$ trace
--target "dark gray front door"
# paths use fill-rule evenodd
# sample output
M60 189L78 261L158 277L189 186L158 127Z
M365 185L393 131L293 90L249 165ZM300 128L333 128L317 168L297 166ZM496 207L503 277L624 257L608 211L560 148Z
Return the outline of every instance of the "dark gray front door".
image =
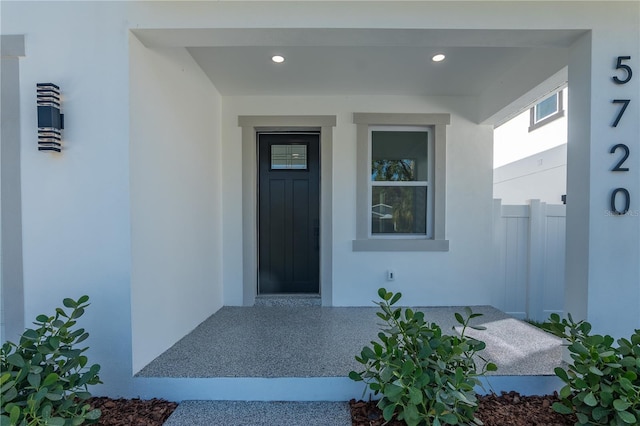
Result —
M258 294L291 293L319 293L319 134L305 133L259 133L258 137L259 145L259 259Z

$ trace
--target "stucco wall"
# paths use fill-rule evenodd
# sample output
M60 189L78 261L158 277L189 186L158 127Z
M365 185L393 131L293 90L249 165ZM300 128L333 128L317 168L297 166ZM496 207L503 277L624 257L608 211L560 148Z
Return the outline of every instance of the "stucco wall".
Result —
M517 116L496 128L494 132L494 169L538 153L567 143L567 119L569 107L567 89L562 89L564 115L532 131L529 131L530 121L530 108L528 107Z
M382 96L351 96L347 97L225 97L223 105L223 121L224 191L225 304L242 305L242 246L237 237L242 231L242 208L239 198L241 190L241 133L237 123L237 115L337 115L337 123L333 135L333 186L332 199L333 253L332 258L333 306L370 306L380 286L404 292L406 303L425 305L492 304L491 255L485 248L491 241L491 159L492 127L473 124L457 112L468 110L477 100L473 98L437 98ZM452 117L447 134L447 203L446 236L450 241L450 252L352 252L352 242L355 238L356 204L356 126L352 121L352 112L378 112L451 113ZM386 269L395 269L396 281L386 282ZM468 268L457 267L463 262Z
M102 375L107 378L103 392L124 393L131 377L131 327L130 302L131 252L129 173L129 100L128 37L122 5L80 2L65 7L54 3L2 3L2 33L25 35L25 57L20 59L20 104L22 225L24 280L24 325L29 326L37 314L50 313L67 297L77 298L84 294L90 295L91 305L79 322L92 335L86 342L90 361L102 364ZM65 117L64 152L60 154L37 152L36 83L54 82L61 87Z
M598 323L598 331L622 334L640 325L640 301L640 222L637 216L611 217L604 214L612 187L628 187L634 204L640 195L640 169L636 150L629 159L629 173L611 174L610 144L624 142L633 147L640 130L638 62L634 58L634 79L625 87L611 84L617 54L638 57L640 18L638 2L406 2L401 9L396 2L347 2L337 14L337 3L308 2L287 10L287 2L157 2L2 2L2 34L25 34L25 57L20 59L21 177L25 323L60 304L61 298L90 294L93 303L81 323L91 333L89 359L102 365L106 384L96 392L134 396L132 374L132 323L138 333L154 333L153 323L170 329L171 335L136 359L136 367L220 304L219 262L198 270L214 277L211 287L204 288L204 275L175 284L182 292L170 286L182 268L165 265L174 274L161 280L158 288L138 280L134 261L154 265L176 253L165 247L148 247L159 257L141 260L136 255L136 232L150 220L167 222L167 233L182 243L188 233L193 239L193 225L203 225L205 212L212 222L202 235L207 241L193 241L187 253L202 249L213 257L222 250L224 304L241 304L240 191L240 131L235 118L240 114L334 114L339 117L334 136L333 235L333 304L369 304L378 286L403 287L407 299L419 304L491 303L491 278L487 266L491 235L491 193L491 129L470 123L473 118L489 117L530 88L515 84L519 76L506 75L480 96L481 113L470 99L402 97L229 98L222 100L222 147L204 143L203 130L215 126L219 98L181 51L144 51L131 62L134 70L147 70L149 80L138 84L151 90L151 83L177 84L170 101L180 106L193 99L204 111L189 110L195 117L172 117L169 105L154 105L148 110L165 119L134 123L141 99L130 96L130 30L137 28L263 28L314 27L319 28L590 29L569 47L570 102L567 227L568 305L565 310ZM355 235L355 130L350 114L355 111L410 112L450 112L447 176L447 237L451 242L450 252L397 254L351 252L351 242ZM35 83L53 82L61 86L66 117L65 150L61 155L38 153L36 145ZM158 193L158 204L140 205L131 201L138 181L134 174L148 169L151 176L161 177L160 166L166 162L187 174L182 181L166 183L174 198L203 207L203 212L184 212L177 203L156 216L155 209L168 207ZM151 152L149 158L130 148L132 134L145 130L169 143L159 129L165 127L174 148L188 135L197 143L171 152ZM620 127L609 127L616 110L610 99L633 98ZM222 198L223 246L209 240L221 237L215 216L222 208L214 204ZM213 183L209 189L199 186L183 195L180 190L201 179ZM391 286L384 279L384 270L393 266L398 276ZM203 291L192 316L187 315L195 294ZM147 305L140 301L158 289L158 299ZM167 300L177 294L184 296L178 309ZM157 241L150 230L140 234L150 244ZM495 44L509 43L508 33L501 33ZM221 172L216 170L218 149L224 159ZM182 67L195 81L181 81ZM171 318L188 317L175 329ZM189 170L185 163L198 161L199 170ZM193 123L193 135L179 130ZM152 139L143 134L137 141L150 144ZM149 99L160 99L161 93L152 93ZM179 229L186 217L190 227Z
M222 306L222 238L222 202L220 132L221 96L184 48L147 49L132 35L130 39L130 123L131 223L132 265L131 288L133 359L133 372L139 370Z
M538 199L549 204L562 204L562 196L566 194L567 144L562 145L549 149L494 169L493 198L501 199L503 204L527 204L527 200Z

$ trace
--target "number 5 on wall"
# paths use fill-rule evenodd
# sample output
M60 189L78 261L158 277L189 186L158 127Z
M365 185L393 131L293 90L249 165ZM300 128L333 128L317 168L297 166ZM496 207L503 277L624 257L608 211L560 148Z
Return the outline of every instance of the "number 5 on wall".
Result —
M622 80L615 76L611 77L616 84L626 84L631 80L632 76L632 70L630 66L622 63L622 61L626 60L630 60L632 58L629 56L618 56L616 65L614 69L620 69L626 71L626 78Z

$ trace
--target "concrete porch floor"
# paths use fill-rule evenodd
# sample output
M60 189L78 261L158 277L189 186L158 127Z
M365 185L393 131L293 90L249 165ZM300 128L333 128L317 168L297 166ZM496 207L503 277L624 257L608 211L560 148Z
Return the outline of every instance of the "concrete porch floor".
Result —
M279 400L317 400L336 401L362 397L363 384L350 381L347 377L350 371L362 369L353 357L377 337L381 320L375 315L379 308L349 307L257 307L224 307L148 365L135 376L142 382L150 381L175 387L184 383L189 390L181 394L169 393L166 397L176 400L193 399ZM559 388L560 382L553 375L553 368L561 364L562 345L560 340L524 322L517 320L490 306L475 306L473 310L484 315L475 319L473 323L487 327L486 331L468 331L469 335L485 341L488 347L482 355L498 365L498 371L487 378L486 391L516 390L527 394L549 392ZM438 323L446 333L456 325L454 312L463 312L463 307L426 307L414 309L424 311L427 320Z

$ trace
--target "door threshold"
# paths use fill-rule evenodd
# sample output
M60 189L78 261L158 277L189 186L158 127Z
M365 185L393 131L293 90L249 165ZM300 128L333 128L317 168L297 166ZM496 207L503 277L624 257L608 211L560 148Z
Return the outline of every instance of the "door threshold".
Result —
M258 295L256 296L254 306L271 307L310 307L314 306L318 307L322 305L321 295L317 294L303 294L293 293L291 294L274 294Z

